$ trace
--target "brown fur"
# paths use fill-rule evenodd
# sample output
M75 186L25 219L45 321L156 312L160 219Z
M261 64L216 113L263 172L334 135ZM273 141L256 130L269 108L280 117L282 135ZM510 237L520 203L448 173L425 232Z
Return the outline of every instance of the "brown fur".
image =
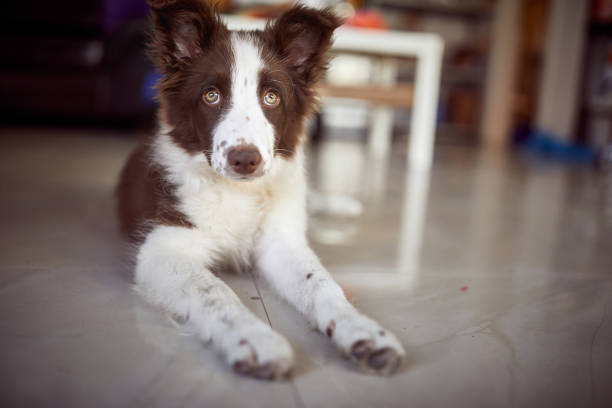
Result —
M117 190L118 199L117 208L122 232L133 241L141 241L147 232L155 225L178 225L188 227L193 226L186 216L177 210L177 200L174 194L175 186L169 183L162 170L154 162L151 157L151 149L149 144L145 143L138 147L132 154L123 168Z
M279 90L290 100L284 102L282 111L263 110L268 118L275 127L277 134L276 153L286 157L292 156L300 142L300 137L303 133L304 119L312 113L316 103L315 86L327 68L327 52L330 46L333 32L342 22L328 10L316 10L301 6L295 6L281 15L274 23L269 23L264 31L258 33L263 43L263 57L268 69L262 73L262 83L268 80L281 85Z
M150 1L152 10L153 30L150 46L150 55L156 65L164 75L157 85L160 108L160 116L173 128L171 135L177 144L189 152L204 152L208 158L212 147L211 133L218 119L230 105L230 74L233 64L233 60L229 44L230 33L214 11L206 2L195 0L182 0L180 1ZM224 97L221 103L213 108L204 104L201 96L206 90L206 84L215 85ZM187 52L177 50L177 43Z
M157 86L160 105L159 118L171 128L170 135L175 143L189 153L204 153L210 162L213 129L226 110L231 106L231 73L234 63L230 45L230 33L211 6L205 0L148 0L152 10L153 28L150 45L150 56L163 75ZM260 94L273 87L281 96L281 104L274 109L262 108L267 118L274 127L276 140L275 154L291 158L300 142L306 116L312 112L316 101L313 87L327 67L325 53L331 44L331 34L341 22L328 11L319 11L296 5L282 15L275 23L268 24L264 31L243 32L238 35L248 37L260 46L265 67L260 74ZM118 188L118 210L123 232L133 239L144 236L148 227L158 224L192 227L191 222L177 208L177 199L174 194L175 187L168 183L162 170L152 161L150 145L144 144L134 152L123 170ZM210 86L216 87L223 97L218 105L211 106L203 103L202 96Z

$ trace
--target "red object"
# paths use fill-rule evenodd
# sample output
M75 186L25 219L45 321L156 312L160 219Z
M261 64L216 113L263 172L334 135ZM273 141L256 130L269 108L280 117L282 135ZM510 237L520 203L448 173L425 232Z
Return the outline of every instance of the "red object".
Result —
M612 21L612 0L593 0L591 4L591 11L593 19L599 22L603 22L603 23Z
M350 27L354 27L375 29L388 30L388 26L385 21L381 13L373 10L360 10L355 12L355 14L346 21L346 25Z
M468 290L468 286L463 286L461 289L462 292L464 292Z

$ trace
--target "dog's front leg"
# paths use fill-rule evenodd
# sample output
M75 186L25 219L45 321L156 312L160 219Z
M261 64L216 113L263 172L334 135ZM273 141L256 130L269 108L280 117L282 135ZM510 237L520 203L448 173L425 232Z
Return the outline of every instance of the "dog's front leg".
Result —
M224 357L229 364L238 372L260 378L277 379L284 377L290 372L293 364L293 353L286 339L274 331L244 306L232 290L210 271L212 243L202 237L198 231L181 227L157 226L147 237L138 252L135 280L137 289L151 302L162 307L190 325L203 340L211 343Z
M260 274L283 298L293 305L320 331L328 336L340 350L356 362L362 370L388 375L398 369L405 352L395 335L381 327L378 323L358 312L347 300L342 290L323 266L303 238L297 238L299 234L265 234L260 241L257 253L257 266Z

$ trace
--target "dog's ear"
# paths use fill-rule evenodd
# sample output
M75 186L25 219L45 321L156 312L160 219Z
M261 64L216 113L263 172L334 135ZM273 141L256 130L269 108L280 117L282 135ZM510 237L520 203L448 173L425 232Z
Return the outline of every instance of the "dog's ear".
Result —
M219 31L226 29L215 10L208 4L208 0L147 0L152 11L153 28L150 46L153 62L164 72L174 71L178 69L200 55L211 43Z
M328 64L325 54L331 45L331 38L334 30L341 25L341 20L328 10L319 10L298 5L284 12L277 20L267 26L266 31L280 56L305 84L310 85L319 79Z

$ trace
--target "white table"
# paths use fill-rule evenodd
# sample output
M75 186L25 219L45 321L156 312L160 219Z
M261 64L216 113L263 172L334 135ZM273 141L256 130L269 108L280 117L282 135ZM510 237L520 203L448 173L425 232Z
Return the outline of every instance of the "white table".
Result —
M388 31L340 27L335 31L332 49L341 52L364 53L381 57L412 57L417 59L417 66L414 90L412 116L408 157L410 169L417 170L430 170L432 162L434 139L439 92L441 65L444 45L441 37L436 34L395 31ZM263 29L265 25L265 20L227 15L222 17L231 30ZM374 123L370 135L372 145L388 143L391 133L389 116L382 115L380 121Z

